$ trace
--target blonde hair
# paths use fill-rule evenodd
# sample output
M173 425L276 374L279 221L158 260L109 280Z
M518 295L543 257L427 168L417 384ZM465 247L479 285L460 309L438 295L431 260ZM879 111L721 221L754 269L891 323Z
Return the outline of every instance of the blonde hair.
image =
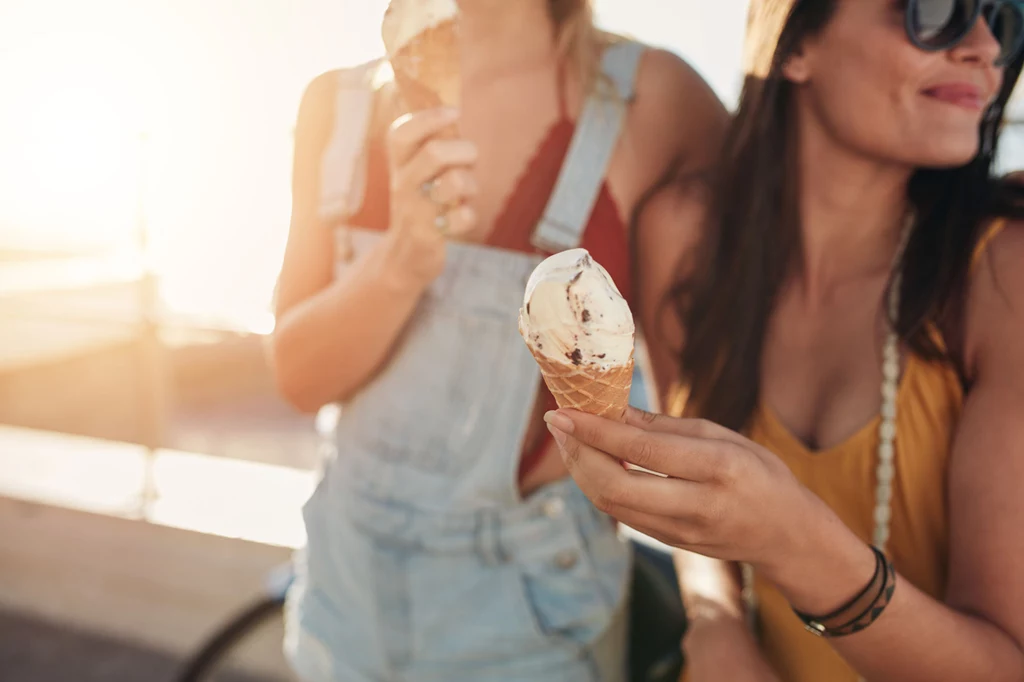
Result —
M613 40L611 36L599 30L594 23L593 0L549 0L549 8L556 32L556 41L560 56L567 61L577 72L584 92L589 92L596 84L602 49Z

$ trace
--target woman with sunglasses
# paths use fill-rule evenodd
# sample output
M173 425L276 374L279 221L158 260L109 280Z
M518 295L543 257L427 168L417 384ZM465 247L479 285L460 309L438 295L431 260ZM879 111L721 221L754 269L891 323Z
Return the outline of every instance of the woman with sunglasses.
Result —
M651 353L662 367L677 361L684 389L674 410L687 420L631 413L624 425L566 410L546 415L572 475L597 506L626 524L680 548L680 580L692 624L684 643L691 681L728 680L956 682L1024 680L1024 300L1024 190L992 175L993 155L1005 104L1020 71L1023 17L1018 3L962 0L756 0L751 7L747 80L720 167L708 188L687 176L658 191L639 213L639 241L672 231L685 234L678 259L667 253L649 265L663 280L670 311L649 299L639 311L647 329L662 328L661 338L647 338ZM624 470L623 461L663 473L667 479ZM745 621L756 613L754 633Z

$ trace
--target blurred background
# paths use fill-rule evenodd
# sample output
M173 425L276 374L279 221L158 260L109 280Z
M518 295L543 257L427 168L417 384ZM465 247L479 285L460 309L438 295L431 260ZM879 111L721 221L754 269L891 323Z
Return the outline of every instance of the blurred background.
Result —
M0 680L169 680L181 659L253 598L278 589L276 570L303 541L299 508L312 488L319 456L315 418L294 414L275 397L263 357L263 339L273 328L270 301L287 231L292 127L301 91L312 78L326 70L364 61L380 54L379 24L385 0L1 0L0 5ZM737 97L746 0L596 0L603 26L674 50L690 60L730 106ZM216 679L288 680L280 653L280 624L272 623L231 657L234 669ZM1024 133L1012 124L1003 141L1002 166L1024 168Z

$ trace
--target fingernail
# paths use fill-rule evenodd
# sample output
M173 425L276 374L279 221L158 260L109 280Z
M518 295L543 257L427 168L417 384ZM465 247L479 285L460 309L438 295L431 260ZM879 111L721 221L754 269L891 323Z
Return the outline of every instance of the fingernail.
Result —
M459 119L461 112L458 108L447 107L445 111L446 118L453 121Z
M563 446L567 437L567 436L564 432L548 423L548 429L551 434L559 447Z
M550 425L562 431L567 434L573 433L574 429L574 424L571 419L556 411L548 411L544 416L544 420Z

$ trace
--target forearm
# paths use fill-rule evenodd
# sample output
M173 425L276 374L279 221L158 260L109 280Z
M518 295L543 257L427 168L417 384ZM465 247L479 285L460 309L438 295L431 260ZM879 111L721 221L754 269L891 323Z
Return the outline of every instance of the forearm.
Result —
M879 619L868 628L857 634L829 640L832 645L859 673L872 682L941 682L945 680L961 682L1019 682L1024 679L1024 655L1015 641L1006 633L991 623L956 610L922 592L901 577L897 577L897 585L892 601ZM784 569L773 569L768 577L798 611L814 614L824 614L838 608L867 583L874 569L874 559L869 548L836 519L825 514L817 532L808 534L806 543Z
M706 612L688 624L688 629L683 644L686 672L685 682L716 682L723 679L732 682L778 682L778 678L762 655L755 639L743 619L736 619L724 613L713 616Z
M714 680L729 679L739 682L768 682L776 679L760 651L756 641L749 629L741 596L741 578L737 564L709 558L682 550L677 550L675 560L687 616L688 628L683 643L687 669L687 682L709 682Z
M313 411L329 401L349 398L371 379L388 357L394 344L411 316L427 286L427 282L410 274L402 265L404 256L394 240L385 238L350 267L343 277L313 296L295 305L279 316L273 339L273 364L279 390L293 405L305 411Z

